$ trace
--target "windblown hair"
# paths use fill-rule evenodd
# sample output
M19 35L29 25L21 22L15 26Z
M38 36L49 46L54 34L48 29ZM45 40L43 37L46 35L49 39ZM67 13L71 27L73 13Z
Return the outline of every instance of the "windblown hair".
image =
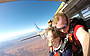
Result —
M67 24L68 24L68 20L69 21L67 16L65 15L67 14L65 14L61 12L62 13L57 13L54 17L53 21L54 25L55 23L56 25L59 20L59 16L66 17Z

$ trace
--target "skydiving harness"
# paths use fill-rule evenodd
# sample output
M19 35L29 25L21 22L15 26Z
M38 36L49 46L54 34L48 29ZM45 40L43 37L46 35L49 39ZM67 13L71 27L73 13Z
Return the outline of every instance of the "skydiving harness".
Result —
M49 47L53 50L50 52L53 52L53 55L56 56L60 56L61 55L62 56L62 53L69 48L70 49L72 50L72 54L73 52L76 56L80 55L81 51L82 53L82 48L80 43L78 39L76 39L78 38L73 35L77 33L75 33L77 29L77 28L82 27L81 25L77 25L76 28L76 30L74 31L72 31L66 35L66 39L65 37L63 43L58 46L58 48L54 48L53 46ZM81 56L82 56L82 55L81 54Z
M73 53L78 53L78 51L81 52L82 50L81 51L82 48L79 41L75 35L78 28L82 26L74 27L76 28L75 31L73 27L69 27L73 30L69 30L70 32L66 35L66 39L65 37L63 43L58 46L58 48L53 48L55 47L51 46L50 47L51 50L49 51L53 53L53 56L63 56L61 55L66 49L70 48L71 49ZM55 32L58 34L59 34L59 32ZM67 25L64 27L63 27L64 29ZM63 28L59 28L57 29L61 29ZM52 27L51 25L50 27ZM55 31L57 31L56 29ZM78 56L77 54L76 56ZM68 24L68 21L67 22ZM77 26L77 25L76 24L76 26ZM53 29L52 28L52 30L53 30Z
M55 48L52 46L50 46L50 49L53 49L51 51L51 53L52 51L54 56L59 56L66 50L66 46L68 41L68 34L66 38L65 38L63 43L61 44L56 48Z
M67 42L68 42L68 37L69 37L67 33L66 38L65 37L63 43L58 46L58 48L55 48L52 46L49 47L50 51L48 52L52 53L52 56L60 56L62 52L63 53L65 51ZM49 30L55 31L58 35L59 34L61 33L57 30L60 28L56 29L55 27L54 29L51 25ZM67 26L63 27L64 28ZM61 27L60 29L62 29Z

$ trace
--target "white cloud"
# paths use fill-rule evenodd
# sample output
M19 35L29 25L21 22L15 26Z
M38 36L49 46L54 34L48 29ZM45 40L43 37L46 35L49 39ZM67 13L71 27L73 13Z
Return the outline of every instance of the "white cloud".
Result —
M36 31L35 29L26 29L28 30L24 30L17 32L9 32L4 34L0 34L0 42L8 40L13 39L13 37L23 34L31 32Z

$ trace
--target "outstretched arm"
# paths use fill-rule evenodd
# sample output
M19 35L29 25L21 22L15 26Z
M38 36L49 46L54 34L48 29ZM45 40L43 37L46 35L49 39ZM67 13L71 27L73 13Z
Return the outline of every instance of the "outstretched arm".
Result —
M90 43L90 34L86 31L85 31L83 27L81 27L77 29L76 34L76 35L80 42L82 46L83 51L83 55L85 56L89 56L90 51L89 53Z

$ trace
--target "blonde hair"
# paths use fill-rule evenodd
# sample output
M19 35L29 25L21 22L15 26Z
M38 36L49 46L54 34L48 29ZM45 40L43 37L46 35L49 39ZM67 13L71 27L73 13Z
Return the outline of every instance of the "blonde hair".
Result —
M54 15L53 23L56 24L57 24L57 23L59 20L59 16L64 17L66 17L67 22L68 24L68 20L67 16L62 12L60 13L56 13L58 14Z

